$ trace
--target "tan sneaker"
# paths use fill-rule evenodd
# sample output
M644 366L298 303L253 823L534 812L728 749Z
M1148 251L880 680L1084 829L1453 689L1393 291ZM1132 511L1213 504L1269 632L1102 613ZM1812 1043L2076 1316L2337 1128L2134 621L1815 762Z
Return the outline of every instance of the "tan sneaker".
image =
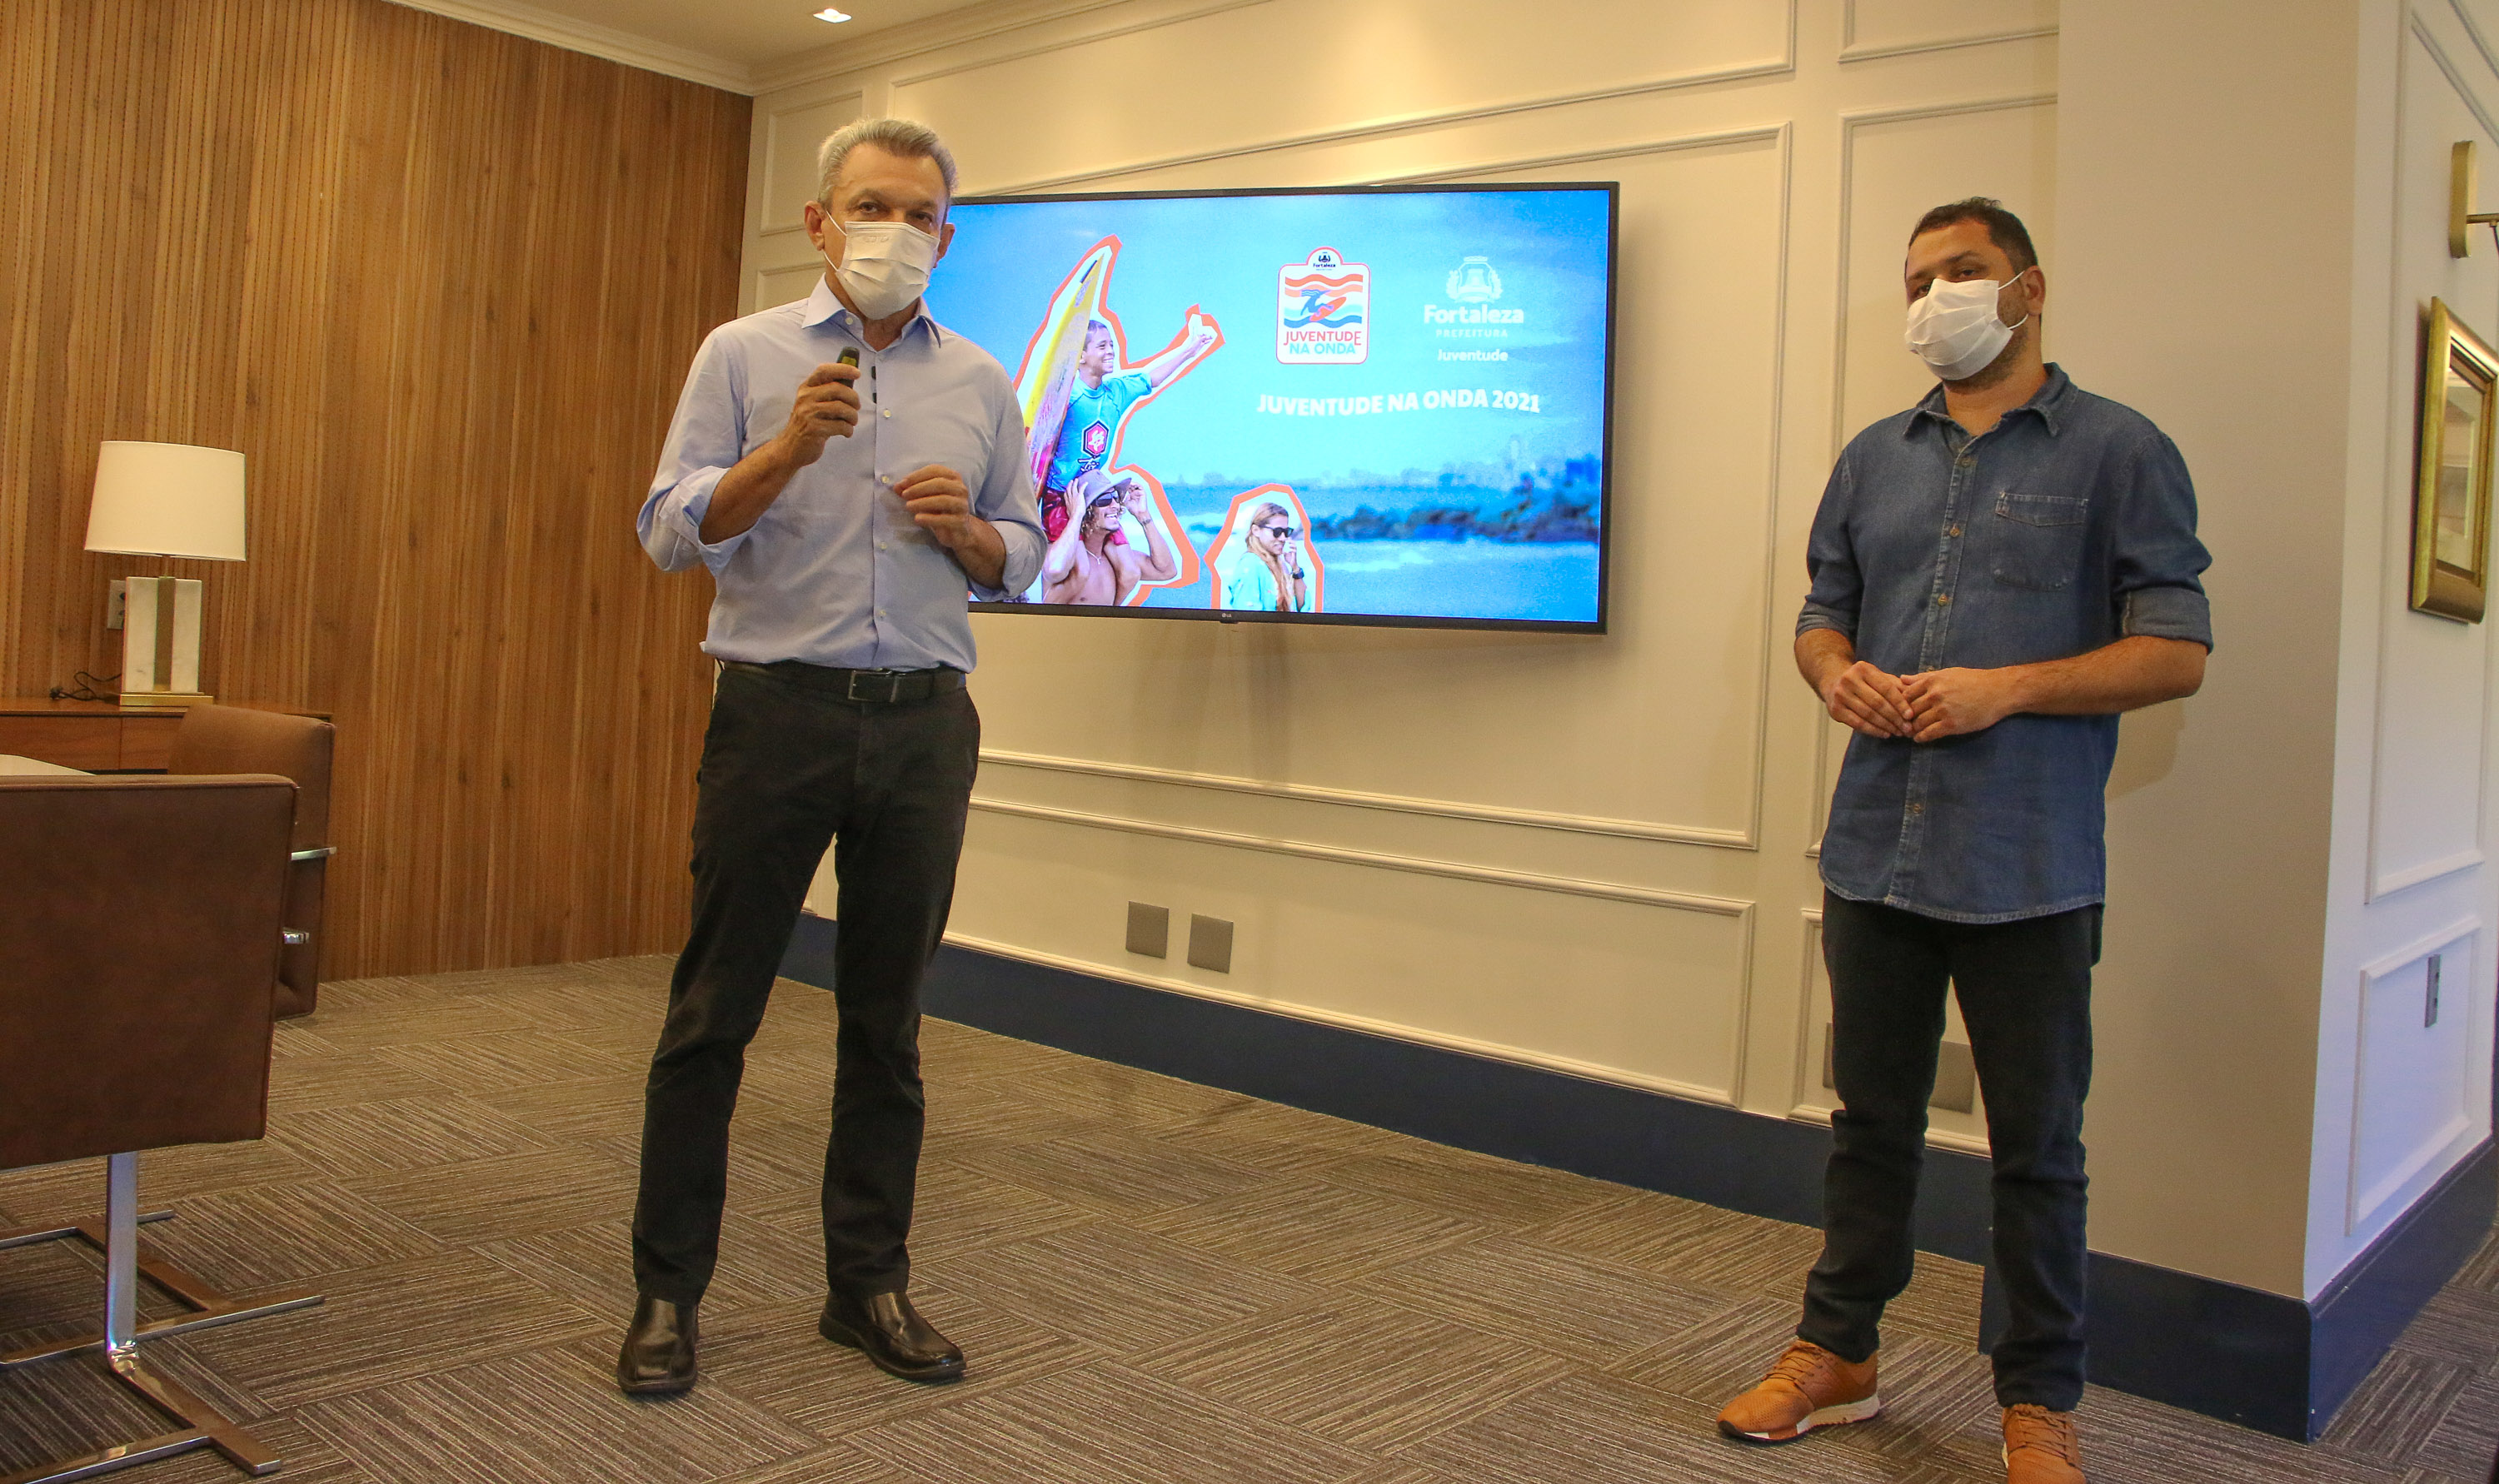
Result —
M1750 1442L1772 1443L1790 1441L1816 1428L1865 1421L1879 1413L1875 1355L1861 1363L1850 1363L1821 1346L1800 1339L1792 1343L1760 1384L1729 1403L1717 1418L1720 1431L1729 1437Z
M2003 1452L2008 1484L2086 1484L2073 1412L2053 1410L2037 1404L2025 1403L2004 1409L2002 1417Z

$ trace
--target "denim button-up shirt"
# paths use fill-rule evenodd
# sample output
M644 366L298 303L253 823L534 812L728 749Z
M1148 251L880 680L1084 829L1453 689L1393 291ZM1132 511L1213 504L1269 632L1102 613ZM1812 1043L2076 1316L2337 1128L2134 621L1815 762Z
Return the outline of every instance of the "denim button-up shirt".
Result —
M1808 541L1809 593L1798 629L1832 629L1852 639L1859 658L1898 676L1951 667L1992 668L2072 657L2137 634L2212 644L2192 486L2177 447L2140 413L2079 389L2054 365L2037 395L1974 438L1949 417L1939 386L1916 407L1867 428L1850 442L1832 474ZM2118 717L2016 714L1982 731L1929 742L1852 736L1820 852L1823 881L1835 894L1956 921L1987 923L2062 912L2104 900L2104 790L2119 737Z
M951 554L915 522L892 483L927 465L943 465L962 475L976 514L994 524L1006 547L1004 581L987 599L1022 591L1036 578L1046 550L1028 468L1020 407L1006 372L989 353L920 313L883 352L866 346L858 321L820 279L809 300L762 311L718 327L698 352L637 526L645 550L665 571L705 565L717 586L703 651L720 660L763 662L793 660L841 668L973 668L976 657L965 605L969 581ZM847 347L861 353L860 419L851 436L828 439L817 463L800 469L750 530L708 544L699 534L715 488L725 472L784 431L801 380Z

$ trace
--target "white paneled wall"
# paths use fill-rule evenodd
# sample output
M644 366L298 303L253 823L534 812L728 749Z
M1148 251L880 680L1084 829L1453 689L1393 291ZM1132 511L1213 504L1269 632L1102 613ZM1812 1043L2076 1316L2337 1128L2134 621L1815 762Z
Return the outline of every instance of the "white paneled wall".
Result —
M2481 158L2480 210L2499 196L2499 145L2491 122L2499 103L2499 57L2490 50L2483 6L2417 0L2369 15L2370 38L2393 62L2383 160L2390 210L2366 237L2384 255L2364 264L2358 295L2378 311L2353 373L2374 393L2383 440L2367 450L2383 478L2384 499L2354 508L2345 572L2346 693L2331 920L2320 1021L2308 1279L2328 1279L2490 1133L2493 966L2480 926L2499 908L2499 885L2486 860L2493 817L2491 716L2499 686L2490 624L2468 625L2409 611L2412 512L2423 323L2433 295L2485 341L2499 333L2499 251L2485 228L2465 260L2450 256L2446 224L2451 145L2472 139ZM2440 1017L2426 1024L2422 1002L2430 955L2442 960Z
M967 190L1201 188L1416 180L1617 179L1622 182L1611 633L1602 637L1261 627L1011 614L976 618L987 754L955 919L957 941L1037 961L1788 1117L1824 1116L1813 851L1840 743L1788 660L1805 531L1838 442L1930 384L1899 344L1900 244L1922 210L1973 192L1999 196L2030 223L2046 260L2050 356L2072 331L2058 293L2066 257L2116 264L2165 229L2124 206L2134 174L2240 189L2244 164L2121 143L2139 0L1736 0L1711 6L1550 0L1532 15L1488 0L1123 0L974 32L880 39L850 67L758 98L749 307L800 298L819 270L796 223L818 134L861 112L921 117L953 143ZM2080 382L2133 399L2180 436L2204 492L2223 646L2206 695L2129 718L2112 796L2114 881L2093 1129L2095 1246L2278 1292L2310 1294L2480 1134L2487 1102L2489 954L2472 938L2473 984L2439 1040L2377 1034L2356 1061L2365 1015L2393 1015L2409 961L2357 971L2458 919L2492 919L2479 850L2487 825L2485 630L2419 629L2391 586L2363 605L2385 623L2380 706L2337 745L2330 601L2285 588L2341 568L2346 537L2310 518L2347 500L2329 460L2266 483L2271 398L2366 413L2371 580L2393 582L2406 461L2381 390L2354 401L2331 282L2311 310L2270 316L2232 297L2246 262L2187 254L2173 272L2203 275L2192 325L2142 316L2125 273L2096 275ZM1234 967L1219 975L1122 951L1127 899L1235 921ZM2328 206L2245 229L2257 242L2354 221L2349 156L2278 168ZM2063 135L2060 50L2087 18L2104 43L2091 74L2107 145ZM2286 68L2344 66L2350 40L2279 33ZM2499 314L2487 255L2443 291L2471 316ZM2218 101L2208 134L2317 122ZM2336 806L2294 807L2273 780L2332 778ZM1983 1116L1937 1113L1939 1142L1983 1148ZM2437 900L2354 930L2371 893ZM2188 363L2247 368L2182 392L2163 377ZM2059 216L2079 164L2099 214ZM2424 1102L2374 1096L2417 1076L2446 1079ZM2331 844L2335 922L2318 920ZM2462 126L2406 113L2407 137Z

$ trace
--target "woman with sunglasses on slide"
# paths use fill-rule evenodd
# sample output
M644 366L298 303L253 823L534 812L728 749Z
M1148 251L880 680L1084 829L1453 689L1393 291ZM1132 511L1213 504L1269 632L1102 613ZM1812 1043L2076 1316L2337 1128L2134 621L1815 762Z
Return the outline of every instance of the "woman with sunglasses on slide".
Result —
M1218 604L1223 609L1287 612L1312 612L1313 588L1301 550L1301 532L1291 525L1291 512L1280 502L1262 501L1251 510L1241 548L1221 555L1215 564L1221 588Z

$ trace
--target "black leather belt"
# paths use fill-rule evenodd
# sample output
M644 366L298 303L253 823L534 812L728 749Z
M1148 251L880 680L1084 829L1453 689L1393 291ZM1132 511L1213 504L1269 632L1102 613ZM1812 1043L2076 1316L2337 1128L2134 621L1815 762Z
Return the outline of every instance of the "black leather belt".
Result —
M853 701L885 704L922 701L964 688L965 672L945 666L912 670L881 669L855 669L822 666L794 660L765 663L724 661L725 668L763 675Z

